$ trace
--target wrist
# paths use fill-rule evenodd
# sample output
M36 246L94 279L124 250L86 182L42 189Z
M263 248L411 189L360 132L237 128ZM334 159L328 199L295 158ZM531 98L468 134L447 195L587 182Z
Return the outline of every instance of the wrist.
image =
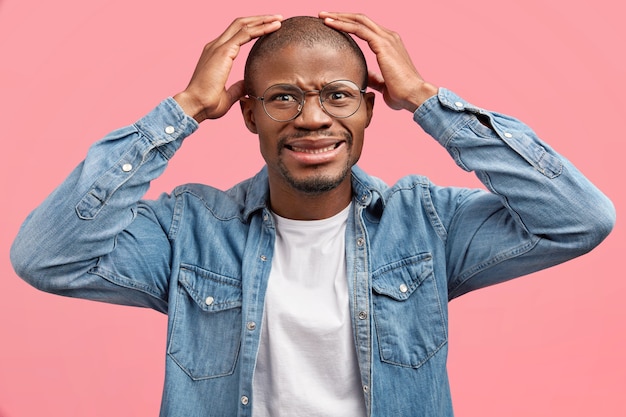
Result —
M197 100L193 98L190 94L185 91L176 94L173 98L183 110L187 115L193 118L199 123L206 119L205 110L202 104Z
M438 94L439 88L436 86L427 82L423 81L414 91L407 100L405 107L408 111L414 112L426 101L432 97Z

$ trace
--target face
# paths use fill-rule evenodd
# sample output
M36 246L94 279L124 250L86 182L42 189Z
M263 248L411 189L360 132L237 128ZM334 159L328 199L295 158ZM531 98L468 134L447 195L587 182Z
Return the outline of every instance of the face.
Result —
M317 93L308 93L302 111L295 119L285 122L277 122L267 115L260 100L248 98L242 102L242 110L248 129L259 136L261 153L268 167L270 187L287 187L292 190L309 194L320 194L342 186L349 190L351 168L359 159L363 145L364 131L371 119L374 98L372 93L366 93L357 112L348 118L334 118L322 110ZM252 83L254 95L261 96L268 87L277 84L293 84L304 90L318 90L334 80L351 80L360 86L364 75L357 59L345 50L339 50L325 46L310 47L287 47L259 62Z

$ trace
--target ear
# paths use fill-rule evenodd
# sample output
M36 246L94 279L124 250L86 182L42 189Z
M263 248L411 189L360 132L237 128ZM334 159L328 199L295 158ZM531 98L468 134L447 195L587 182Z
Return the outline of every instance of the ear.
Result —
M256 99L248 97L240 98L240 105L245 124L249 131L253 133L253 134L257 134L258 132L256 125L254 113L254 109L256 104Z
M364 96L367 114L366 124L365 127L368 127L371 121L373 115L373 111L375 100L375 94L372 92L368 92L364 94Z

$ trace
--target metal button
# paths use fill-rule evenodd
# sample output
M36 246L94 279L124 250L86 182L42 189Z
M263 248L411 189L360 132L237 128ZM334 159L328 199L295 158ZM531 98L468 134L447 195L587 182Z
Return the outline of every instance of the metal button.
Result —
M365 311L361 311L360 313L359 311L358 318L361 320L365 320L367 317L367 312Z
M127 163L122 166L122 171L127 172L131 171L133 167L132 164L128 163Z
M175 128L172 126L167 126L165 129L165 133L170 135L174 133L175 132Z
M242 396L241 399L241 404L246 405L248 405L249 401L249 398L246 396Z
M368 385L363 385L363 390L366 394L369 390L369 389Z
M361 247L363 246L365 242L364 238L358 238L356 242L357 246Z
M261 254L260 259L265 262L267 259L268 258L264 255L262 255Z
M365 203L367 201L368 197L367 193L366 195L365 193L363 196L362 194L361 201L361 202Z
M246 326L248 330L250 330L251 331L256 329L256 323L254 322L248 322Z
M208 296L205 300L206 305L212 305L214 301L214 297L210 296Z
M399 287L400 292L402 293L406 293L408 290L408 288L406 284L401 284Z

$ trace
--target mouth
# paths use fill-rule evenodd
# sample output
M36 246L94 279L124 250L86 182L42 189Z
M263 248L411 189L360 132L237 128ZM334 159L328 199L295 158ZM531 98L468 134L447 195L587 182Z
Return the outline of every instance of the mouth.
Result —
M285 145L285 148L291 151L299 153L303 153L315 155L324 153L332 151L340 147L344 143L345 142L341 141L324 147L315 146L311 147L305 147L293 145Z
M312 134L314 135L304 133L301 135L295 135L285 138L279 142L279 152L285 152L284 157L288 158L302 166L317 166L324 165L335 162L345 157L346 152L349 152L352 139L348 134Z
M300 138L283 144L283 148L287 153L288 157L304 166L317 166L330 163L337 160L345 149L348 143L346 139L340 138L319 138L315 139L307 138Z

